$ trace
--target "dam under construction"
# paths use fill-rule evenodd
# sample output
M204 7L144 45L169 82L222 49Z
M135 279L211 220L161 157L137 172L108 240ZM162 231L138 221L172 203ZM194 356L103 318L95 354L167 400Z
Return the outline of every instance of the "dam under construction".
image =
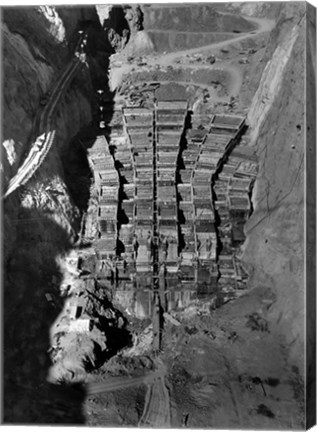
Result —
M251 196L253 184L257 174L257 160L245 137L247 126L242 116L219 114L209 116L195 115L190 111L186 100L156 100L152 107L116 106L108 122L107 103L100 105L100 134L87 149L90 164L94 174L94 183L91 190L94 201L98 203L84 215L79 246L83 246L80 266L85 269L85 260L90 260L92 253L95 258L94 278L111 286L113 297L129 307L141 318L152 317L153 311L162 309L167 312L179 307L188 306L195 298L213 298L215 308L244 292L246 286L247 274L237 255L238 249L244 241L243 227L252 210Z
M55 6L4 8L2 17L3 51L3 157L1 163L3 212L4 324L4 422L11 424L62 424L117 427L301 430L314 422L307 417L316 381L307 379L314 363L313 344L304 332L312 326L306 316L314 303L307 298L306 270L313 266L315 227L308 217L313 213L310 203L302 203L313 195L305 186L314 184L314 144L309 144L315 132L314 107L304 100L315 92L315 21L311 5L299 2L223 3Z

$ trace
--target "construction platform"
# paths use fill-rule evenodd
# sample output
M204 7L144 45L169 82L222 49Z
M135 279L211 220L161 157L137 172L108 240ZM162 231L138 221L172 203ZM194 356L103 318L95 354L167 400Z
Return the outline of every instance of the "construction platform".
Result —
M157 101L153 108L125 107L115 111L107 131L97 138L88 152L98 194L98 233L93 243L100 263L98 277L108 279L124 297L127 290L140 290L152 298L152 291L159 289L173 297L164 296L166 304L176 304L174 290L191 292L188 298L214 293L222 289L226 292L240 291L245 288L246 274L242 266L235 257L235 249L244 241L243 226L252 211L250 195L258 168L256 158L249 147L238 144L245 127L244 117L228 115L215 115L208 118L190 114L187 101Z

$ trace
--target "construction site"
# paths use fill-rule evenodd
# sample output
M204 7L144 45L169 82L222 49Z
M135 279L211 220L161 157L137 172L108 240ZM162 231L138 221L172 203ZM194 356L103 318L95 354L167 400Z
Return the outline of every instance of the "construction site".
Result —
M173 101L158 100L153 104L152 109L133 106L122 107L115 110L109 126L109 132L99 136L88 150L89 158L94 174L94 188L91 193L97 197L98 204L93 212L88 212L83 223L80 243L93 247L96 258L96 278L105 280L111 285L115 297L130 302L130 306L140 318L151 317L156 302L167 312L178 307L188 306L194 299L205 297L213 298L216 307L229 298L234 298L245 291L247 274L236 255L237 248L244 242L244 224L251 213L251 191L257 172L257 159L246 143L240 144L241 138L246 127L245 118L232 115L214 115L210 119L190 112L187 100ZM101 125L106 124L107 107L101 104ZM142 293L142 303L134 301L135 293ZM97 225L98 229L96 235L89 228ZM154 343L159 350L159 339Z
M305 179L303 165L304 120L312 127L312 118L303 119L304 88L314 89L314 78L302 74L303 45L307 50L310 70L314 70L313 38L315 22L308 3L247 3L165 4L72 6L6 9L3 16L5 93L4 160L2 166L5 250L4 325L8 330L4 345L5 424L78 424L113 427L185 428L296 429L309 425L305 403L303 274L304 215L299 210ZM13 112L20 113L20 125L16 124ZM20 316L22 320L12 325L12 316ZM38 83L30 84L35 69ZM20 69L24 85L15 75Z

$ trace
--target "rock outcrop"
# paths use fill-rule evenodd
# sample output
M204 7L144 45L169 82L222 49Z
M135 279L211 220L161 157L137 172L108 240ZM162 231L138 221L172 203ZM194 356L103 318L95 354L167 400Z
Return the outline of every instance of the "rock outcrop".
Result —
M249 265L249 269L252 276L250 284L266 286L273 289L276 295L276 301L270 309L270 317L272 321L272 328L279 333L285 335L286 344L292 354L290 360L303 367L304 322L305 316L304 291L304 185L305 93L305 61L304 50L306 29L303 17L305 13L305 5L294 4L284 8L274 34L268 44L267 55L271 56L265 68L257 91L254 97L249 113L249 120L252 142L256 147L260 162L260 168L253 195L254 212L246 225L247 240L244 246L244 259Z
M30 181L24 186L19 188L4 201L3 240L5 245L3 257L4 277L4 324L9 331L5 341L5 357L4 384L6 395L5 420L13 422L35 421L38 417L40 394L36 399L36 403L29 404L30 394L20 394L18 404L12 401L17 399L16 386L23 385L30 388L37 386L45 381L50 362L47 353L49 347L48 330L61 306L58 289L61 278L61 270L57 263L57 257L69 249L77 235L80 211L73 202L65 176L63 154L78 131L92 120L92 108L94 101L94 93L88 68L84 66L70 84L62 99L52 114L51 122L56 131L55 141L44 162ZM3 95L3 157L2 172L3 188L14 175L31 148L37 129L37 114L45 102L46 96L73 55L78 36L77 32L82 24L83 14L78 11L72 14L53 7L9 8L3 10L3 66L2 73L4 78ZM23 367L19 361L23 356ZM44 421L45 415L40 418ZM52 298L53 302L46 300Z
M138 5L131 5L123 6L115 5L111 6L107 5L96 5L96 8L100 22L114 51L118 51L124 48L128 42L133 40L135 35L143 29L143 13L141 9Z

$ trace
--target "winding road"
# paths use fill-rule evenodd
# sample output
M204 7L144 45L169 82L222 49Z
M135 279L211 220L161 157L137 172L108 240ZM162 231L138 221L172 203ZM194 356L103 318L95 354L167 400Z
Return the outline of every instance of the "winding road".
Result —
M149 385L146 397L145 406L142 416L139 422L139 426L145 427L156 428L171 428L171 416L170 409L169 394L165 384L164 375L156 379Z
M75 48L75 55L66 67L64 71L60 76L55 85L44 108L38 116L37 114L35 121L38 126L37 138L33 144L26 158L18 170L16 174L10 181L4 197L7 197L19 187L24 184L33 176L35 172L43 162L49 151L54 141L56 130L53 129L52 124L52 118L57 105L77 71L80 65L84 60L83 48L81 47L83 40L88 35L84 32L80 37Z
M157 369L154 371L138 377L126 378L111 378L104 382L100 383L89 383L85 385L86 394L91 395L114 391L137 386L143 384L147 385L147 390L144 410L139 422L139 426L162 428L167 428L171 427L171 420L169 394L165 383L166 367L161 361L157 360Z
M226 48L232 44L257 37L257 36L271 31L276 24L274 20L245 16L241 16L257 26L256 30L246 33L236 34L232 38L200 47L186 49L165 54L155 54L146 58L147 63L146 68L151 70L156 65L160 65L161 69L168 66L188 68L196 70L205 68L211 71L224 71L230 75L230 82L228 92L233 96L237 96L240 90L242 83L242 73L240 69L228 61L219 61L215 64L207 65L195 65L188 63L178 64L177 60L188 55L192 55L197 53L206 54L213 50ZM116 89L126 74L131 73L135 65L131 64L123 64L122 66L111 69L109 78L110 86L112 90ZM186 82L187 85L191 84L196 85L194 81ZM179 82L176 78L173 82ZM141 68L141 71L146 69ZM201 83L196 84L201 86Z
M167 65L174 61L176 57L183 56L193 54L198 52L202 53L211 49L219 49L224 48L233 43L240 42L247 39L253 38L260 34L264 33L269 32L273 29L275 25L275 21L273 20L262 18L258 18L241 15L242 17L258 26L257 30L247 33L242 33L229 39L223 41L217 42L204 46L197 48L192 48L162 55L152 60L154 63L157 62L162 65ZM217 66L210 65L210 68L217 68ZM149 60L148 64L152 63Z

